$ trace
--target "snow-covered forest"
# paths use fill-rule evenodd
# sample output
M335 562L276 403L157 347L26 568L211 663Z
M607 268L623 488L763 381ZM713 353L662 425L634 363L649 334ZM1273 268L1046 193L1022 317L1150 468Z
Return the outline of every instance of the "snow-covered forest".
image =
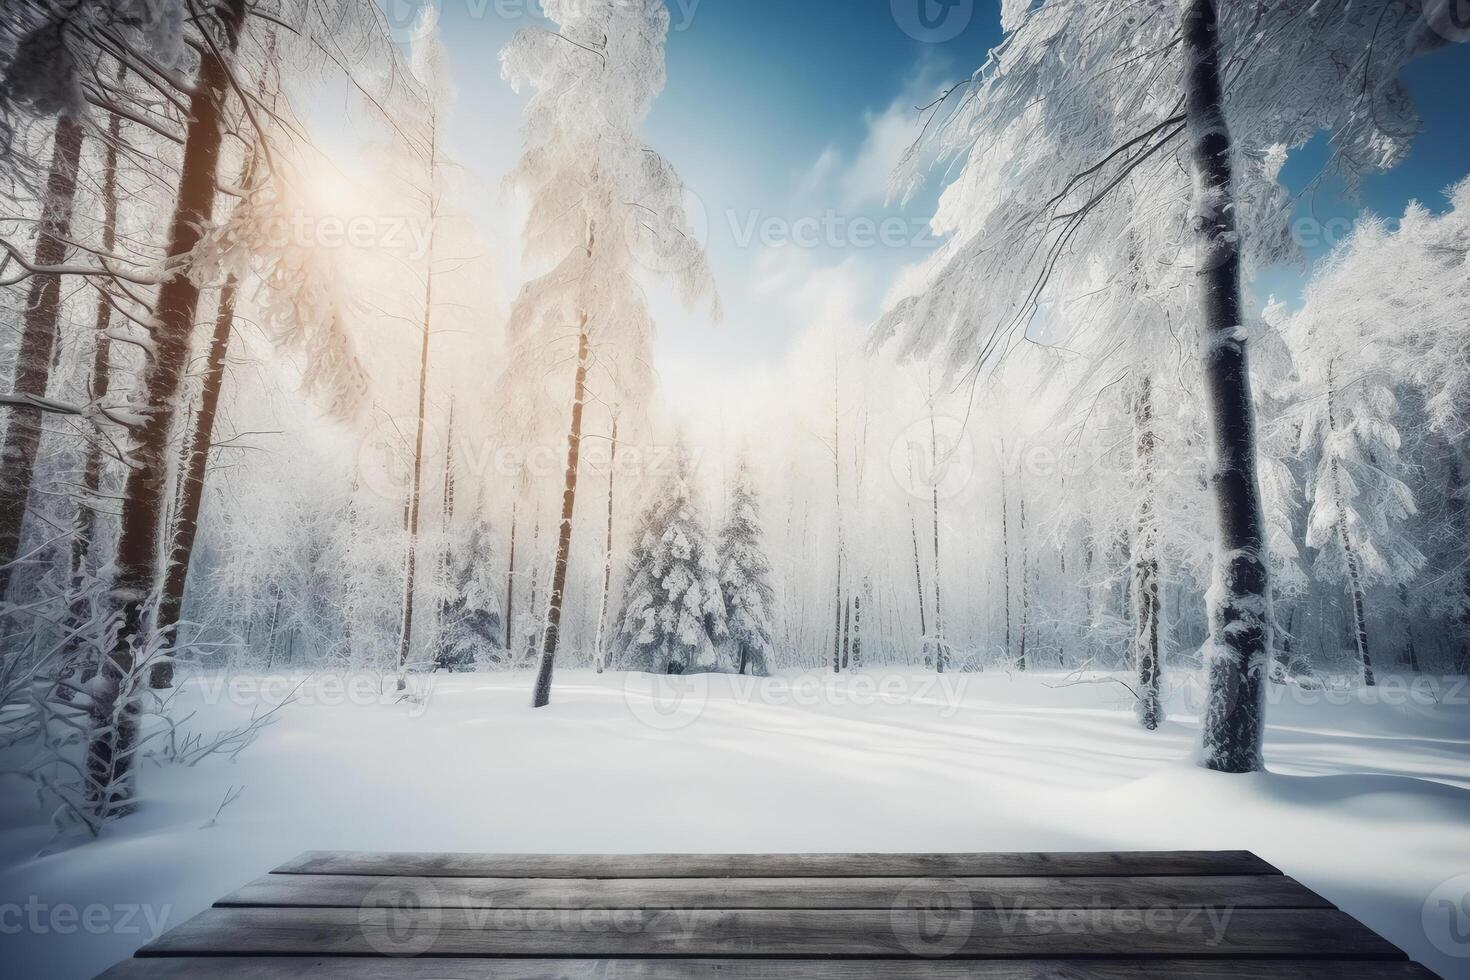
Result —
M1105 741L1067 737L1082 766L1090 748L1235 775L1275 769L1275 712L1310 728L1342 702L1340 773L1411 774L1430 784L1421 867L1462 846L1470 778L1470 329L1470 160L1463 131L1424 124L1408 74L1429 63L1463 93L1470 65L1456 0L1008 0L973 5L989 39L920 72L881 121L864 107L885 213L915 216L933 246L854 266L840 247L769 246L748 266L731 261L721 226L758 225L764 205L719 211L728 194L689 177L740 169L750 133L728 131L723 169L665 138L661 96L681 108L735 97L675 74L677 46L698 41L700 6L653 0L544 0L479 43L474 10L365 0L8 0L0 17L0 730L5 858L81 854L126 834L230 819L234 777L210 777L205 812L183 814L185 775L265 757L248 792L285 802L264 773L313 763L271 744L323 678L366 683L385 761L411 759L418 715L468 724L478 681L499 753L603 739L611 716L586 712L586 698L646 699L715 673L834 692L897 680L901 700L983 684L983 704L1114 716ZM779 347L725 372L665 357L668 341L760 345L752 294L780 301L791 322ZM1362 189L1426 151L1459 169L1380 214ZM1358 726L1439 741L1437 769L1352 755ZM240 712L198 702L213 685L277 676L289 683ZM1319 196L1346 202L1331 242L1302 234ZM471 71L496 73L501 109L462 95ZM1417 917L1419 879L1376 903ZM1273 805L1332 809L1332 800L1303 792ZM542 748L529 756L556 783L562 761ZM1035 717L1015 729L1018 744L1047 737ZM484 129L503 155L469 153ZM716 734L737 742L744 723L729 717ZM1292 754L1282 771L1325 774ZM436 733L424 753L459 751Z

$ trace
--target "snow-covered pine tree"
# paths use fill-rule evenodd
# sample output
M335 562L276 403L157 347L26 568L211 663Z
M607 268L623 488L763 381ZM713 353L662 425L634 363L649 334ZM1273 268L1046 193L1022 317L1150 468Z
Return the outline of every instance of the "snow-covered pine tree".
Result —
M663 674L676 674L711 669L717 664L717 645L728 636L727 614L721 586L717 547L703 522L693 482L693 468L689 453L680 445L673 469L665 478L644 513L625 588L617 641L621 668Z
M435 668L451 671L470 671L503 648L503 624L498 606L502 585L497 564L492 560L492 532L482 513L477 512L468 529L459 528L453 534L449 548L450 597L444 605Z
M729 640L736 672L769 675L773 650L771 620L775 597L770 581L771 565L765 552L758 497L752 481L748 462L743 455L738 463L730 491L728 516L719 536L719 578L726 609Z

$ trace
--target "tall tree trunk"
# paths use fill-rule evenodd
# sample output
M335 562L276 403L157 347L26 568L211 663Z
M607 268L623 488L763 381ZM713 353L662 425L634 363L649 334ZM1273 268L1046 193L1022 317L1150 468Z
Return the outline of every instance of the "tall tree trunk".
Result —
M100 566L96 553L97 502L101 491L102 461L102 443L95 437L88 441L83 466L83 499L77 509L75 534L72 544L72 577L77 582L90 566L93 570ZM113 253L116 241L118 144L121 132L121 118L113 112L109 119L107 140L105 144L102 195L104 214L102 233L102 247L104 252ZM111 342L107 334L111 320L111 305L107 296L99 290L96 309L93 354L89 397L100 404L107 396L110 388Z
M1270 662L1270 584L1257 466L1256 429L1241 298L1241 243L1237 223L1231 138L1223 106L1216 0L1186 0L1183 9L1184 88L1189 158L1195 190L1192 219L1204 340L1203 367L1209 410L1213 492L1217 521L1215 599L1211 604L1211 647L1208 700L1202 724L1203 765L1222 772L1243 773L1262 769L1265 714L1264 685Z
M606 625L610 596L610 588L613 563L614 517L614 500L617 452L618 448L618 415L615 411L612 417L607 495L607 520L602 589L598 615L594 655L596 672L603 673L607 663L606 640Z
M237 287L236 281L232 275L222 286L195 427L184 461L180 500L175 519L171 553L157 613L157 625L167 657L157 661L151 666L150 686L155 689L166 689L172 686L174 673L173 654L198 525L218 406L223 385L225 364L233 326Z
M1399 596L1405 623L1405 645L1403 660L1410 670L1417 674L1421 669L1414 636L1412 610L1408 586L1400 583L1399 590Z
M185 269L177 269L160 288L156 300L152 350L143 381L147 409L144 422L134 430L135 446L125 488L113 590L122 620L117 639L94 687L87 765L88 803L99 816L115 815L131 808L133 764L139 714L136 653L148 651L146 612L159 572L169 437L173 429L200 292ZM215 8L223 34L202 56L190 101L190 120L186 132L181 176L167 256L180 262L197 246L212 216L221 141L221 111L228 87L228 71L223 59L234 53L244 21L246 0L226 0Z
M532 706L538 708L549 705L555 657L558 645L565 585L567 577L580 458L580 449L588 367L589 343L586 313L581 318L576 376L569 434L564 494L552 584L548 599L541 656L534 688Z
M512 507L506 588L505 646L507 657L512 657L514 630L514 603L516 560L518 501L512 500Z
M1005 476L1002 472L1001 478L1003 578L1003 596L1005 631L1005 660L1010 661L1012 645L1012 608L1008 514L1009 510ZM1025 671L1024 653L1017 665L1019 670Z
M861 670L863 666L862 655L862 599L863 591L871 591L867 577L865 575L863 589L854 598L854 616L852 636L852 662L854 669Z
M843 670L848 669L850 663L851 641L852 597L850 592L845 601L845 608L842 629L842 646L841 665Z
M1351 536L1346 514L1339 460L1334 455L1330 468L1331 490L1338 517L1335 531L1344 554L1353 615L1353 640L1359 659L1364 684L1369 687L1376 686L1370 654L1366 612L1366 599L1362 581L1360 557ZM1337 432L1335 372L1335 364L1329 360L1327 375L1327 418L1329 435L1335 439Z
M451 396L446 438L446 447L442 478L442 497L441 504L444 538L444 542L440 563L440 579L451 586L442 591L437 613L436 644L436 670L441 654L445 651L446 623L448 619L451 600L450 589L458 586L451 582L453 575L453 540L456 485L454 469L455 402Z
M1134 594L1137 606L1134 635L1135 660L1138 673L1138 719L1145 730L1156 731L1162 720L1160 685L1162 668L1159 644L1159 621L1161 609L1154 489L1156 438L1153 426L1151 379L1144 377L1136 397L1135 410L1136 463L1138 467L1141 493L1133 549Z
M1027 535L1026 500L1023 489L1019 505L1019 525L1018 529L1021 541L1021 584L1019 630L1019 653L1018 666L1021 671L1027 670L1028 620L1031 578L1029 572L1029 543Z
M920 630L924 663L926 667L931 666L929 641L926 619L926 608L924 591L922 579L922 570L920 554L917 536L916 517L910 504L910 513L911 535L918 605Z
M24 522L43 430L43 413L39 408L11 406L0 455L0 601L6 597L19 553ZM37 234L35 264L40 267L60 267L67 255L83 134L80 120L67 115L58 119L53 140L53 151ZM62 304L60 274L42 272L31 275L11 393L40 398L46 397L53 358L58 346L58 326Z
M840 658L842 635L843 598L842 585L842 560L839 552L837 568L837 575L834 600L834 638L832 656L832 665L834 673L840 673L842 667Z
M408 542L406 559L403 610L400 632L397 690L405 691L408 658L412 647L415 611L417 556L421 514L423 457L426 417L426 404L433 305L435 222L434 204L430 204L430 231L425 276L425 289L420 352L419 377L413 473L408 508ZM437 169L432 155L429 163L431 183ZM431 136L431 147L436 138Z
M931 440L931 464L935 474L931 482L933 551L934 557L935 645L935 664L938 673L943 673L946 667L947 651L944 629L941 598L941 566L939 500L938 489L939 462L935 422L931 409L930 418Z

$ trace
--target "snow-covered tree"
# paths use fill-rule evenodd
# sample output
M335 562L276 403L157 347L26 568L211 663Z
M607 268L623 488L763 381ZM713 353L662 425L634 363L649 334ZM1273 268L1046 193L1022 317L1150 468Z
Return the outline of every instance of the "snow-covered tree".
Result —
M492 659L494 653L503 649L503 626L499 609L502 585L492 551L493 535L487 522L479 512L470 519L468 528L454 528L449 545L447 564L449 573L448 598L443 607L435 668L456 671L470 670Z
M616 640L620 668L658 673L682 673L710 669L717 664L717 646L729 636L726 608L722 590L718 546L705 525L693 483L694 473L690 455L681 447L671 471L665 476L640 521L640 535L630 560Z
M643 143L638 130L665 81L664 48L669 26L669 12L662 0L550 0L542 8L560 30L523 29L501 53L502 72L516 90L535 89L525 112L523 157L509 178L531 201L524 237L530 259L552 262L552 270L526 284L513 308L507 333L513 361L505 376L513 381L539 383L549 364L574 362L567 459L557 546L533 705L547 705L559 639L577 490L583 422L591 382L604 402L634 412L651 389L650 354L654 324L637 277L640 269L673 276L689 304L714 293L708 264L686 216L683 185L669 163ZM546 418L533 418L521 435L537 445L536 431L547 433Z
M1289 207L1277 178L1288 153L1324 130L1333 132L1332 168L1354 183L1359 173L1391 166L1403 158L1418 122L1398 73L1410 56L1446 42L1411 4L1321 4L1310 1L1112 0L1085 4L1016 1L1003 5L1005 40L976 75L938 101L924 150L937 147L941 161L963 156L962 170L943 196L934 227L952 236L929 267L928 287L895 303L877 327L876 341L902 333L904 351L944 350L955 369L980 370L1044 325L1037 316L1092 286L1093 265L1120 259L1118 243L1137 239L1146 254L1173 252L1177 266L1194 265L1190 289L1198 303L1194 333L1204 393L1217 538L1211 603L1210 694L1202 727L1205 766L1230 772L1261 768L1265 685L1271 646L1269 559L1258 472L1255 415L1247 355L1250 333L1241 297L1242 263L1272 259L1286 250ZM935 155L916 151L915 163Z
M728 514L719 536L719 579L726 610L730 644L735 648L735 672L765 676L769 673L773 650L771 623L775 594L770 582L771 566L765 551L757 491L754 487L747 459L742 453L728 494Z

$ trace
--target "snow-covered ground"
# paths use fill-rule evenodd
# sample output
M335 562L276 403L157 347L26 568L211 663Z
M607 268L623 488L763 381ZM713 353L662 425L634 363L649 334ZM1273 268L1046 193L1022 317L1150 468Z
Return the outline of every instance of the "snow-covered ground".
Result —
M149 765L141 779L147 807L110 828L103 839L61 851L16 783L0 787L0 973L17 976L88 977L236 887L306 849L529 851L936 851L1249 848L1294 875L1447 977L1470 975L1470 940L1455 928L1469 921L1470 836L1470 691L1450 682L1339 695L1274 689L1266 774L1238 778L1205 772L1188 764L1196 736L1193 691L1173 691L1169 723L1153 735L1137 728L1122 686L1054 676L879 674L683 679L659 690L645 676L561 672L551 709L531 711L528 675L421 677L422 704L379 695L376 679L313 677L238 761L212 756L194 767ZM229 728L291 691L296 681L208 677L190 680L178 707L199 712L185 727L205 732ZM211 825L215 810L233 787L244 791Z

